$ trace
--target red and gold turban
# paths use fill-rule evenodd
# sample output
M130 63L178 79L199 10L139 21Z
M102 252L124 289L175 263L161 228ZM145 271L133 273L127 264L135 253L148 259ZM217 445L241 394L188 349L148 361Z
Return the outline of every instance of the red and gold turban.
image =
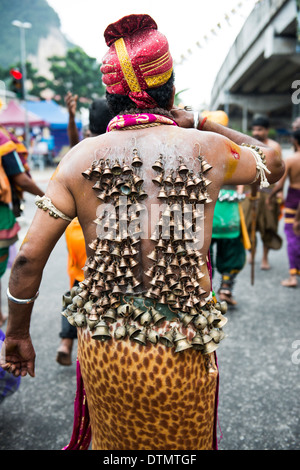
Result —
M173 62L169 50L169 46L166 37L157 30L157 26L154 20L148 15L129 15L110 25L106 29L104 33L106 43L109 47L109 51L105 55L100 69L103 75L102 79L107 88L107 92L113 94L127 95L140 109L157 107L157 103L151 98L145 90L158 87L167 82L171 76L173 68Z

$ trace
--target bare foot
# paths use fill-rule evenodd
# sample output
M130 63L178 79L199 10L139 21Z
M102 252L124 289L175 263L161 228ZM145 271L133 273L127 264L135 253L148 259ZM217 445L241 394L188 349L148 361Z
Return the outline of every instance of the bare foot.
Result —
M268 262L268 261L263 260L261 264L261 270L270 270L271 267L270 266Z
M68 338L63 338L59 347L57 351L56 361L61 365L66 366L70 366L72 363L72 352L73 340Z
M226 301L228 305L237 305L237 301L233 298L231 293L225 293L220 291L219 294L219 300L222 301Z
M297 279L293 277L289 277L291 278L282 281L281 284L282 286L287 287L296 287L297 285Z

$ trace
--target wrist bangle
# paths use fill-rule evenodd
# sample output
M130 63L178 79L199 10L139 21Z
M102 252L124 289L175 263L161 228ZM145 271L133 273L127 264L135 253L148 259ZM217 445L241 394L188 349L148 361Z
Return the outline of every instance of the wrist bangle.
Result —
M9 288L7 288L7 295L8 299L17 304L28 304L33 303L38 296L39 295L39 291L37 291L37 293L32 298L28 299L19 299L12 296L9 290Z
M198 126L198 130L202 130L206 121L208 118L206 117L204 117L201 122L199 128Z
M195 128L197 129L199 121L199 114L198 112L194 112L194 128Z

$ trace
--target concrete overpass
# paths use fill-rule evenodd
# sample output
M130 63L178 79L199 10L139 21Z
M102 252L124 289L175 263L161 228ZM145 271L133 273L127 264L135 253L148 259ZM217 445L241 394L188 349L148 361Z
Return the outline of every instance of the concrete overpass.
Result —
M212 91L210 109L223 109L229 114L231 122L233 121L245 131L249 125L249 120L256 114L268 115L274 127L289 127L291 121L296 115L300 115L300 0L263 0L255 6L231 48L216 78Z

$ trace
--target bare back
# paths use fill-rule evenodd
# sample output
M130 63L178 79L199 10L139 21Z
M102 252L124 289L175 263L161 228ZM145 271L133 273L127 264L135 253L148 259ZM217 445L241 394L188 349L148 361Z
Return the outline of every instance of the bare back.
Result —
M148 257L154 248L154 244L151 236L161 217L163 205L171 200L159 199L159 188L152 181L159 175L152 167L161 155L163 161L165 178L176 172L182 162L191 171L191 175L196 176L200 174L201 166L199 156L205 159L211 168L204 174L208 185L206 189L209 196L204 203L198 203L203 213L204 217L201 224L200 251L205 264L202 268L204 276L202 284L205 291L209 293L210 289L210 282L206 264L206 256L208 252L210 243L214 208L221 186L225 183L239 183L246 184L252 182L255 176L255 162L248 150L238 146L226 138L216 134L196 131L192 129L185 129L169 126L162 126L156 128L140 130L130 130L114 132L94 138L87 139L72 150L65 158L61 166L53 177L47 192L57 207L72 217L77 215L83 229L88 257L94 255L89 245L97 236L97 232L101 227L101 219L95 222L102 210L103 202L97 197L101 191L93 188L95 183L83 177L82 173L90 167L93 161L101 159L107 160L110 166L116 161L122 164L132 164L133 151L135 147L142 161L142 167L136 172L144 181L142 188L148 197L143 202L146 210L142 217L143 229L140 253L140 270L143 274L143 284L147 289L151 280L144 275L151 262ZM58 197L59 192L54 188L63 180L74 201L74 212L70 213L70 206L66 204L66 200ZM176 203L176 196L171 202ZM108 189L113 189L113 184Z
M289 177L290 187L291 187L295 189L300 189L300 151L296 151L292 156L287 159L286 164L286 168L288 179Z

